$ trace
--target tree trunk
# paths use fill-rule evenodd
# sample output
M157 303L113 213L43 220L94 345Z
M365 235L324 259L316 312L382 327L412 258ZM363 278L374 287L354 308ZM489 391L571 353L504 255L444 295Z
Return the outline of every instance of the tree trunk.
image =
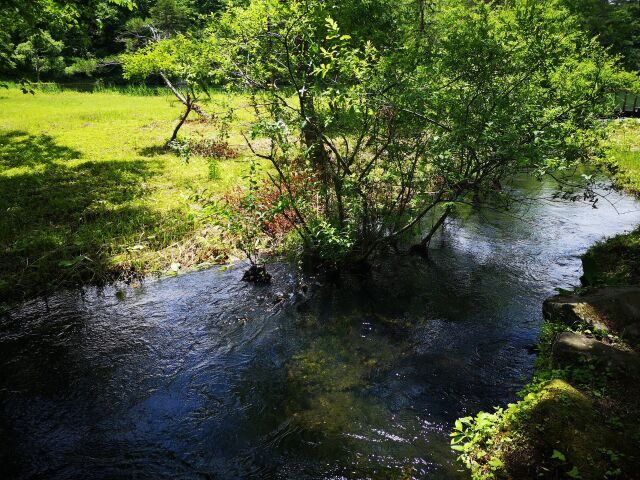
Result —
M412 246L409 253L421 255L425 257L428 256L428 249L430 242L435 234L440 228L450 213L452 208L448 206L440 217L432 227L426 236L422 239L420 243Z
M167 86L180 102L191 110L195 111L203 118L209 119L213 117L206 112L198 105L194 103L189 101L172 83L169 79L164 73L160 73L160 75L163 79Z
M328 159L328 155L324 146L317 127L314 102L313 99L305 95L300 95L301 109L301 113L305 120L305 124L302 129L305 145L309 151L310 157L315 167L319 166L324 169L327 165Z
M185 111L185 112L181 117L178 124L175 127L171 137L167 143L166 142L166 146L170 146L168 145L175 140L176 140L178 133L180 129L186 120L189 114L193 108L192 104L188 101L186 105L187 107Z

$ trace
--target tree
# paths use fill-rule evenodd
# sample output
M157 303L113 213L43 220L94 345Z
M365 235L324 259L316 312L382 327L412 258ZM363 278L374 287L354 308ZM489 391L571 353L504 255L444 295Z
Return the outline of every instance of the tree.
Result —
M63 42L63 38L70 32L74 32L73 39L83 36L78 34L83 28L88 28L87 18L94 18L97 12L105 5L115 5L123 7L129 11L135 7L133 0L71 0L67 1L57 0L31 0L27 2L19 0L5 0L0 11L0 73L13 76L19 76L21 72L16 71L17 64L14 54L17 53L27 61L33 52L33 48L38 48L35 44L44 39L45 43L58 42ZM39 35L43 32L51 38L36 39L35 43L30 41L32 36ZM33 92L28 86L27 80L21 79L24 92ZM20 53L15 51L18 44L27 44L22 47ZM58 64L50 66L58 69Z
M160 75L167 86L181 103L185 106L185 110L174 130L167 144L175 140L181 127L192 110L196 112L202 117L211 118L198 103L200 96L207 93L207 86L218 79L219 72L215 66L219 63L217 47L214 42L203 42L185 35L179 34L171 39L161 39L149 44L136 52L128 54L122 56L124 73L125 78L147 78L152 75Z
M196 13L191 2L187 0L159 0L150 8L149 13L150 23L157 29L169 35L187 31L193 22Z
M614 63L597 43L582 34L578 21L556 1L514 0L491 6L482 1L442 0L431 3L427 22L417 15L414 3L401 7L391 1L254 0L231 8L211 25L210 41L221 47L229 77L250 91L257 117L251 135L269 138L267 149L249 144L256 155L269 160L275 169L270 181L279 192L278 208L302 239L306 252L320 263L335 265L362 261L406 235L422 233L417 249L424 252L434 232L457 205L488 203L506 207L512 197L506 183L521 172L541 176L570 170L599 152L601 137L600 120L613 106L610 94L624 82ZM434 227L425 228L425 217L435 215Z
M61 54L63 47L63 42L54 40L49 32L41 30L28 37L27 41L16 46L13 57L17 63L30 67L35 73L37 82L40 82L41 74L47 72L51 72L56 73L62 71L64 67L64 60Z

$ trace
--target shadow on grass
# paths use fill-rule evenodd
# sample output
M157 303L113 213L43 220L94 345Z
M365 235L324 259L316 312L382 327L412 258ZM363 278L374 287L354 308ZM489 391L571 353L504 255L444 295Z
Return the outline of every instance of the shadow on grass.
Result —
M152 157L169 153L171 150L167 146L163 144L164 145L155 145L141 148L137 150L139 154L145 157Z
M156 212L137 204L136 200L146 194L145 180L161 172L160 160L114 160L90 161L68 166L64 161L81 158L81 153L56 143L52 137L45 135L29 135L23 132L13 131L0 135L0 301L14 301L65 286L71 286L86 282L101 282L117 278L123 272L115 272L109 262L113 254L138 241L141 232L156 230L165 219ZM17 170L8 170L17 167L27 167Z
M46 135L31 136L26 132L15 130L0 133L0 169L4 169L22 167L33 167L43 164L50 164L55 161L60 161L71 160L80 158L80 152L64 146L57 145L53 137Z

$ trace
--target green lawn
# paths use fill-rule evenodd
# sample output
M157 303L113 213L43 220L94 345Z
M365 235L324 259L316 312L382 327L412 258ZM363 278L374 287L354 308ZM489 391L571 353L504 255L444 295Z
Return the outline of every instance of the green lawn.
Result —
M619 167L620 171L618 178L623 187L640 194L640 120L634 119L628 119L614 122L611 126L610 146L607 159Z
M243 109L230 130L230 145L236 144L241 156L231 160L219 159L219 178L210 179L208 159L194 156L187 162L162 149L183 107L171 96L134 96L117 93L39 92L27 96L15 88L0 92L0 301L11 301L63 287L92 281L99 282L157 272L167 272L171 264L179 263L182 269L223 260L229 251L218 232L197 218L193 195L202 191L221 192L240 182L247 164L239 133L243 123ZM217 131L217 126L191 120L184 128L184 134L199 138L213 138ZM213 110L224 102L242 107L243 97L219 93L213 95L208 107Z

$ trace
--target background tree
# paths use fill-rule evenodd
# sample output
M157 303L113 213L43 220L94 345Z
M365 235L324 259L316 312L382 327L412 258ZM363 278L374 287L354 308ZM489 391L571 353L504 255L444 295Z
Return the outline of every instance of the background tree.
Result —
M27 41L16 46L13 58L17 63L27 66L35 72L36 81L40 83L41 74L45 72L60 73L64 67L64 60L61 54L63 47L63 42L54 40L51 36L49 32L41 30L28 37Z
M167 144L177 139L178 132L192 110L202 117L207 118L211 117L197 102L201 95L207 95L207 86L219 79L219 72L216 67L219 63L218 50L214 42L202 42L196 39L180 34L172 38L159 40L133 53L122 56L125 78L147 78L152 75L158 75L162 77L167 86L181 103L186 107Z
M564 0L563 4L578 18L582 27L592 36L597 36L599 42L610 50L611 54L620 55L625 66L636 71L640 70L640 2L636 0Z
M196 12L191 1L185 0L158 0L149 10L149 15L150 23L159 30L169 35L187 31L193 25L196 16Z

